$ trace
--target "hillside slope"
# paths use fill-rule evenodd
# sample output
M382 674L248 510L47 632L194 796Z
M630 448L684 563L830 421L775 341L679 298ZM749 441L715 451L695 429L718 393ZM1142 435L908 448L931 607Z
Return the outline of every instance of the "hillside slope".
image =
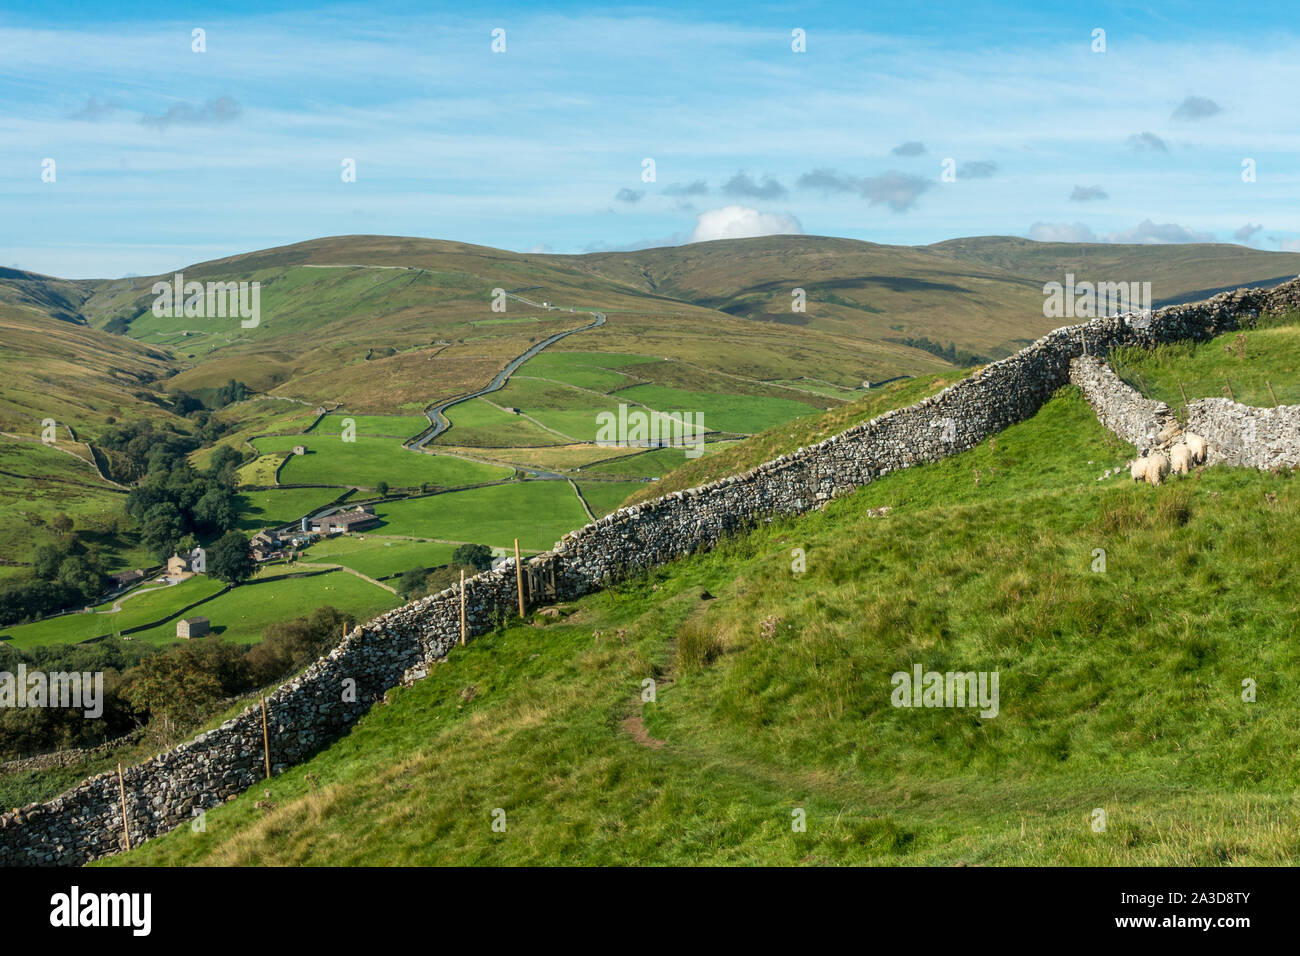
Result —
M1104 431L1074 389L1066 388L1029 420L947 460L891 474L803 519L779 521L566 608L476 639L411 688L394 690L343 739L309 761L209 812L205 833L182 828L108 864L812 863L1163 864L1285 863L1300 850L1294 826L1300 705L1284 690L1300 678L1289 558L1270 543L1300 531L1300 495L1293 477L1214 468L1159 489L1097 478L1133 452ZM995 718L964 709L908 709L891 706L891 675L914 668L1000 672L1000 706ZM1243 679L1258 683L1258 699L1242 700ZM656 681L654 702L642 703L646 679Z

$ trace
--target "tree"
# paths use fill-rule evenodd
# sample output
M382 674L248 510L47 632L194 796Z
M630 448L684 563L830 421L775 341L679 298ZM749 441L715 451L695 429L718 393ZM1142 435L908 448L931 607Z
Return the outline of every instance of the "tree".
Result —
M228 488L219 484L210 486L209 490L196 503L193 513L194 519L201 529L210 532L224 532L233 528L238 519L238 511L235 504L233 492Z
M61 534L65 534L73 530L74 524L73 519L69 517L66 513L58 512L51 521L51 525L55 531Z
M408 598L423 592L427 585L428 577L428 571L420 566L407 571L400 578L398 590L401 595Z
M176 505L168 501L164 501L149 508L144 516L141 534L142 542L155 557L165 561L175 549L176 543L184 531L182 515Z
M251 554L248 539L238 531L232 530L227 532L207 550L207 572L219 580L236 585L250 578L256 570L256 563Z
M389 486L387 482L381 480L376 486L377 493L382 497L386 497L389 492Z
M455 549L452 558L453 562L474 567L477 571L484 571L490 569L492 564L492 551L488 546L480 544L462 544Z

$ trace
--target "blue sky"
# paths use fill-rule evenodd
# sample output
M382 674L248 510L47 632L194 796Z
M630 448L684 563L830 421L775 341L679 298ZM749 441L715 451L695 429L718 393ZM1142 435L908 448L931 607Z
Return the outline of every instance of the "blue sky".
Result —
M452 239L524 251L584 252L793 231L914 245L969 235L1004 234L1073 241L1220 241L1299 251L1300 43L1287 4L1223 4L994 3L773 5L736 3L666 6L379 4L58 4L3 0L0 33L0 264L76 278L155 273L202 260L326 235L375 233ZM207 52L192 52L193 29L205 30ZM806 53L791 50L795 28L806 30ZM491 52L496 28L505 29L506 52ZM356 161L356 182L340 177L346 159ZM1097 28L1105 30L1106 52L1092 50ZM41 181L46 159L54 159L54 182ZM1255 182L1242 181L1246 159L1254 160ZM646 158L654 159L654 181L642 176Z

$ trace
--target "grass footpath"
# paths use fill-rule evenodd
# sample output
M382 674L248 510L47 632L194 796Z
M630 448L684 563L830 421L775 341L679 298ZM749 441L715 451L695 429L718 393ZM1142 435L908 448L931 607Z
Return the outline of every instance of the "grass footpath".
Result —
M108 864L1126 864L1285 864L1300 854L1300 699L1300 614L1286 542L1300 534L1300 488L1295 478L1216 467L1157 488L1097 477L1133 452L1101 428L1075 389L1066 388L1031 419L943 462L896 472L803 518L779 521L571 605L571 616L510 625L470 642L413 687L395 689L346 736L308 762L209 812L204 834L182 828ZM970 709L910 709L891 706L891 675L918 664L927 670L998 671L1000 713L987 719ZM641 703L646 679L656 681L655 702ZM1090 825L1098 807L1107 814L1104 832ZM492 830L496 810L505 811L506 831ZM1255 700L1243 701L1243 680L1254 681ZM806 815L806 833L791 827L797 810Z

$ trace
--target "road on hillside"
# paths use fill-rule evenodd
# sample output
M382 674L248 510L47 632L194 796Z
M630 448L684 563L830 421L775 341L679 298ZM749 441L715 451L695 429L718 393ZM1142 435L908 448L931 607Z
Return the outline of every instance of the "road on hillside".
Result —
M414 449L422 448L449 428L451 423L444 413L449 407L486 395L503 388L513 373L525 362L564 337L601 326L606 322L605 313L593 312L595 320L587 325L555 334L533 345L526 351L509 362L485 388L427 407L425 413L430 422L430 428L408 443L407 447ZM554 311L576 311L572 309L559 309L554 306L546 306L526 299L513 293L504 293L509 297L529 305Z
M520 366L549 346L569 335L599 327L606 322L606 314L593 311L594 321L584 326L557 333L535 344L507 364L486 387L456 398L451 399L426 408L425 413L430 422L430 428L403 445L408 449L418 450L447 430L451 424L445 413L447 408L501 389ZM294 524L325 517L347 507L343 504L328 506L314 510ZM561 308L534 302L514 293L506 292L506 296L536 308L574 313L579 311L573 308ZM525 469L530 476L547 480L567 480L565 476L549 472Z

